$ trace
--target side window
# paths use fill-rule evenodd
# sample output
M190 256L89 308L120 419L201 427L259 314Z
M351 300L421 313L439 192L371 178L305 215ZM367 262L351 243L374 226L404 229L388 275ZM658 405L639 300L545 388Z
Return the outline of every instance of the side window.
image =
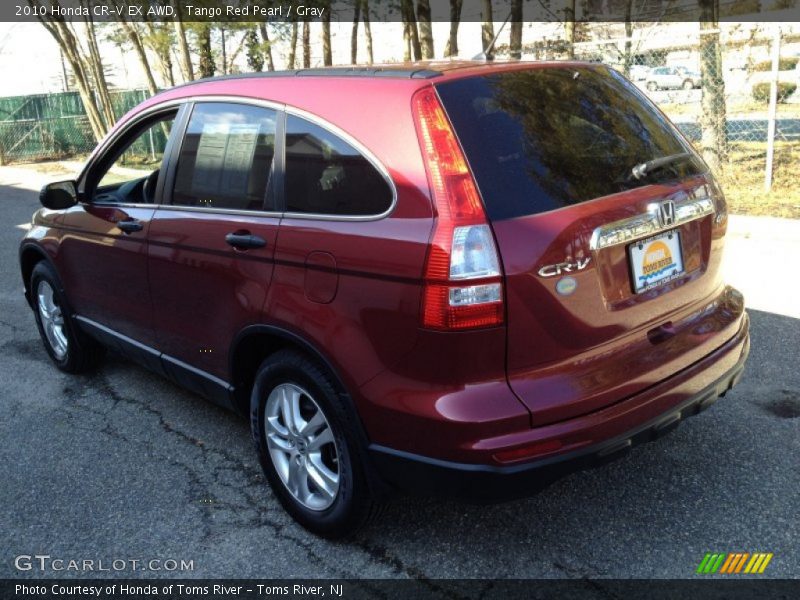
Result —
M267 204L267 194L275 150L277 112L271 109L232 103L199 103L194 107L180 151L172 200L173 205L248 210L272 210Z
M98 181L92 201L97 202L132 203L155 203L155 189L163 158L165 149L176 115L173 113L168 116L150 122L135 130L118 150L112 163L103 171L92 175L93 181Z
M286 125L285 176L284 183L287 212L350 216L380 215L390 207L393 196L391 187L370 161L348 143L327 130L305 119L288 114Z

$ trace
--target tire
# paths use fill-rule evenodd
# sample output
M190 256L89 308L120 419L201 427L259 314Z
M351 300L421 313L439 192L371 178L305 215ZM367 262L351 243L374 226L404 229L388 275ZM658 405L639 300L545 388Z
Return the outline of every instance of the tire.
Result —
M646 87L649 91L654 92L659 90L658 86L656 82L649 82Z
M98 365L105 353L104 348L79 330L75 324L59 279L51 265L45 261L40 261L33 269L30 280L30 290L37 327L44 346L53 363L62 371L75 374L91 370Z
M683 82L682 87L683 90L691 90L695 87L693 82L692 81L687 79Z
M258 369L251 396L251 430L262 467L273 491L284 508L299 524L317 535L333 539L351 536L376 515L380 507L371 494L364 470L363 445L359 442L352 416L346 409L331 378L326 371L300 353L290 350L282 350L267 358Z

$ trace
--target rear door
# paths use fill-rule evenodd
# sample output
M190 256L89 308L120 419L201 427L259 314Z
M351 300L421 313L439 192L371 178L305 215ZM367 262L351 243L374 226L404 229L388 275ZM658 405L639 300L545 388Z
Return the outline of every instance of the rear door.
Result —
M228 377L228 352L234 337L244 326L258 321L272 277L275 245L280 216L274 209L274 161L280 124L280 107L261 103L257 105L233 102L198 102L192 107L186 131L167 181L168 200L155 211L149 233L149 278L154 307L154 321L159 349L164 353L165 368L186 385L204 381L212 387L224 385ZM186 381L183 374L188 370L202 371L194 381ZM208 395L215 397L214 389L200 389Z
M734 314L697 325L721 292L718 271L724 228L724 204L704 165L666 119L625 78L602 66L564 66L512 71L444 83L436 86L469 160L492 223L506 275L508 339L507 371L511 387L532 411L534 424L549 423L593 411L661 380L703 356L718 342L714 334L732 324ZM644 163L654 159L665 159L648 168Z

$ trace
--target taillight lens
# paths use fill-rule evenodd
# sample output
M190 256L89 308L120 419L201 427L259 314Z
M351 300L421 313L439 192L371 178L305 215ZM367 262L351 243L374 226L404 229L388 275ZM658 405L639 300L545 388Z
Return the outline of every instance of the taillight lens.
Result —
M426 88L416 93L413 100L413 108L427 173L437 213L437 218L426 261L422 313L422 326L429 328L447 330L492 326L503 323L504 315L502 277L497 249L475 182L450 124L433 88Z

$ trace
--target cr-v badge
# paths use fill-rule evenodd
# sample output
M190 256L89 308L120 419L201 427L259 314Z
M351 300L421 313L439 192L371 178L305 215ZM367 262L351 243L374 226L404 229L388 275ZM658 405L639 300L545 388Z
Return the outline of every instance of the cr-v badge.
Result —
M560 275L563 273L568 273L580 271L587 267L592 257L578 258L575 262L565 262L544 266L539 269L538 274L543 277L552 277Z

